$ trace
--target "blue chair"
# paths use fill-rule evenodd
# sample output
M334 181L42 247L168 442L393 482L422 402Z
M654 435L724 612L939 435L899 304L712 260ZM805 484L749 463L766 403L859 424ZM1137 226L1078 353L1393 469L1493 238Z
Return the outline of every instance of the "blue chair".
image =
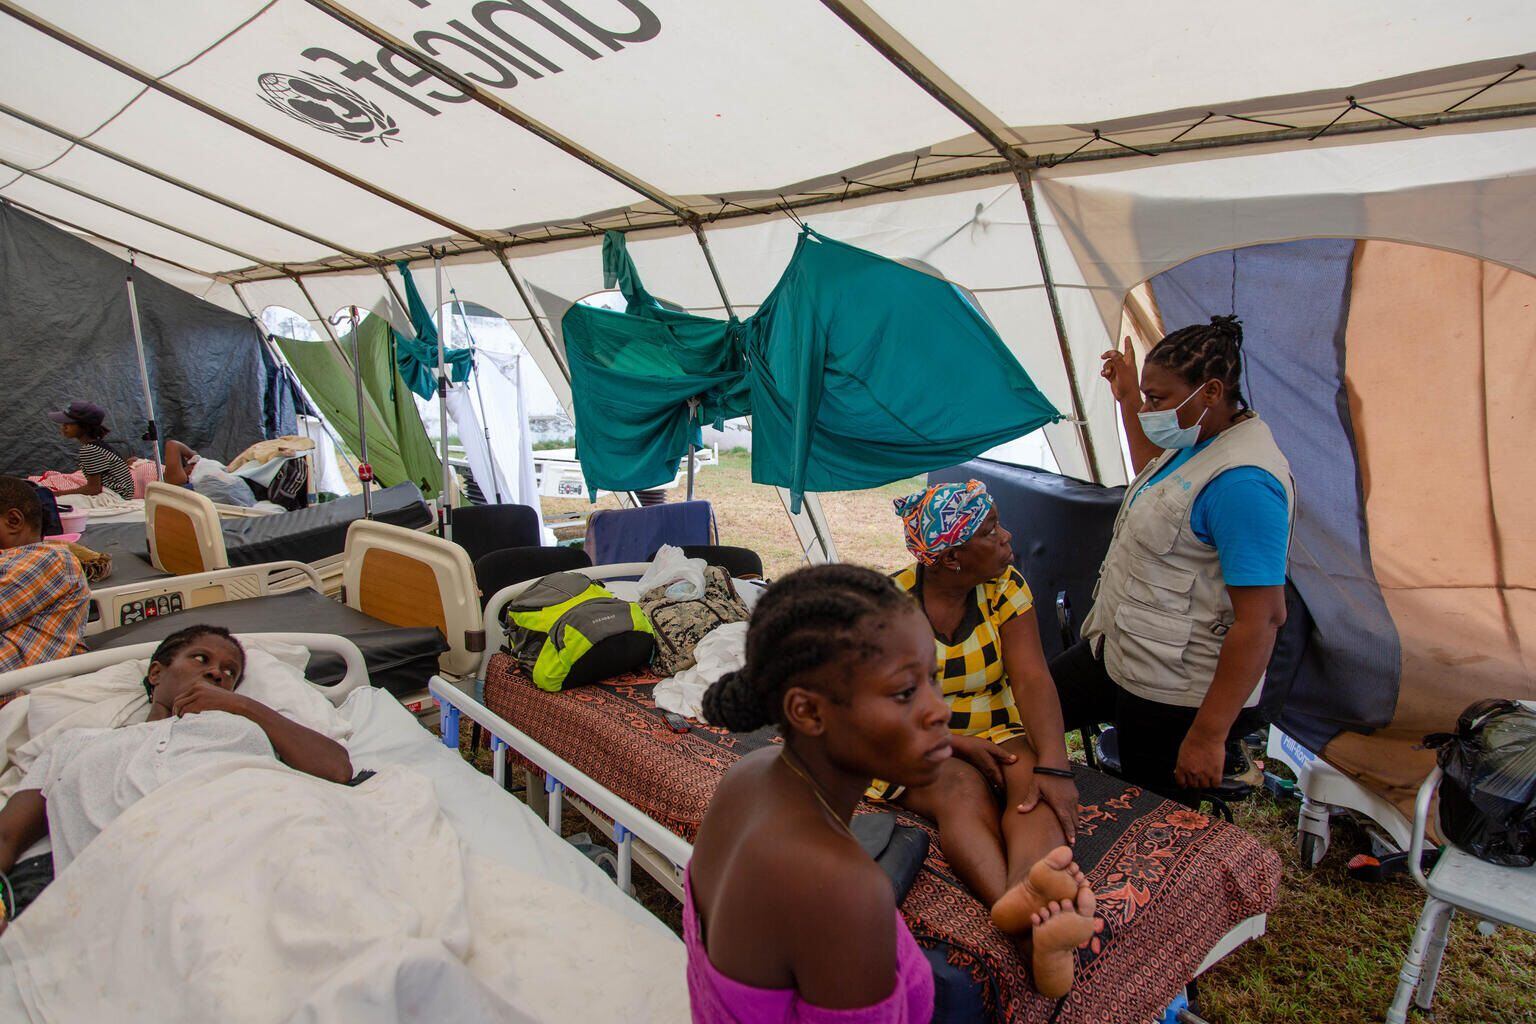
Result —
M585 548L594 565L607 565L631 562L648 562L660 547L668 544L679 547L713 544L714 538L712 507L708 501L696 500L638 508L595 511L588 520Z

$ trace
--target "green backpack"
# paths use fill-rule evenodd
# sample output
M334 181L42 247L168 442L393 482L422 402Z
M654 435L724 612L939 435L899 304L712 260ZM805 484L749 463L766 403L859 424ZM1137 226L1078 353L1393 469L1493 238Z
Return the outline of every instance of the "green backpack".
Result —
M549 692L596 682L645 667L654 653L653 629L638 605L619 600L599 584L578 573L562 572L543 577L507 604L508 651L530 670L535 685Z

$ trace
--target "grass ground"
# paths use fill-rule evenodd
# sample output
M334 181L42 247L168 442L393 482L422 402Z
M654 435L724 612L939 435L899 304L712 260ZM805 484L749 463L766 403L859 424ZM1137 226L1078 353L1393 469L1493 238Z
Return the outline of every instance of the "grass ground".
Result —
M1303 869L1293 843L1297 803L1259 795L1236 807L1239 825L1279 852L1285 870L1278 905L1269 918L1268 935L1241 948L1204 975L1199 990L1201 1014L1215 1024L1364 1024L1381 1021L1392 996L1400 963L1412 938L1424 895L1405 878L1373 884L1356 881L1345 871L1349 858L1369 849L1365 837L1348 823L1336 824L1329 854L1315 870ZM1536 1024L1536 936L1504 928L1489 938L1478 934L1470 921L1460 917L1454 923L1431 1018L1436 1024ZM794 537L773 489L750 484L749 455L736 452L722 454L722 465L700 472L696 493L714 503L722 543L748 546L762 554L769 577L783 575L801 563ZM916 481L868 491L822 496L842 558L891 572L907 562L889 499L914 489ZM647 879L638 886L638 898L676 929L679 923L677 904ZM545 513L589 510L585 502L546 501ZM573 812L567 812L566 834L592 830Z

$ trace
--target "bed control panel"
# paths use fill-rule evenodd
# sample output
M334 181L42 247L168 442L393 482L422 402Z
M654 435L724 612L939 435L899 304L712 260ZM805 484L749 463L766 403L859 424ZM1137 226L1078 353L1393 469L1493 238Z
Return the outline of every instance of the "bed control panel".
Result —
M182 595L178 593L125 602L119 609L119 625L126 625L182 611L183 607Z

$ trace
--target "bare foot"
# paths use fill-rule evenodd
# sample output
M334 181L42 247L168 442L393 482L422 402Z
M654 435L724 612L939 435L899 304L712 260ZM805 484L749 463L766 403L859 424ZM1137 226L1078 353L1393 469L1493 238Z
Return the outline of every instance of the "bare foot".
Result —
M1008 890L991 908L991 916L995 925L1006 934L1019 934L1031 926L1031 917L1053 901L1069 900L1075 897L1084 884L1083 874L1074 861L1069 847L1060 845L1031 867L1026 879Z
M1036 989L1044 996L1054 999L1065 996L1072 987L1075 968L1075 949L1086 944L1103 925L1095 919L1096 899L1086 884L1079 891L1075 900L1054 901L1032 916L1033 972Z

